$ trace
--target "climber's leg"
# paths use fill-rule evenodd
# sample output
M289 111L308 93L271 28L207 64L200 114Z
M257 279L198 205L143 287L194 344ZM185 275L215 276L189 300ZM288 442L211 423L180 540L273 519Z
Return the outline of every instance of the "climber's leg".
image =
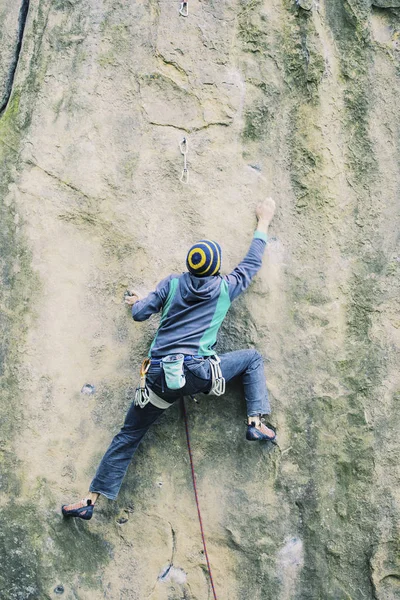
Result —
M254 416L261 414L265 415L270 413L270 408L266 383L263 361L261 354L257 350L251 349L231 352L226 354L220 355L222 374L226 381L229 381L235 377L241 375L247 407L247 415Z
M242 350L220 355L221 363L221 369L224 379L228 381L239 375L241 375L247 407L248 423L248 439L267 439L271 440L275 438L275 432L261 421L261 415L266 415L270 413L270 407L264 369L263 359L260 353L252 348L247 350ZM250 436L253 432L255 437L249 437L249 427L250 429Z
M128 466L132 459L134 453L138 447L140 442L151 425L165 411L156 407L149 403L144 408L136 407L133 402L127 414L123 427L119 433L114 437L99 466L95 476L90 486L89 491L103 495L110 499L115 499L117 496Z
M132 404L127 414L123 427L114 438L100 463L94 478L90 485L89 493L84 500L72 505L64 505L62 509L64 516L76 516L88 519L86 508L90 508L89 513L93 513L93 506L99 494L111 499L116 498L129 464L142 439L149 428L164 411L149 403L143 409Z

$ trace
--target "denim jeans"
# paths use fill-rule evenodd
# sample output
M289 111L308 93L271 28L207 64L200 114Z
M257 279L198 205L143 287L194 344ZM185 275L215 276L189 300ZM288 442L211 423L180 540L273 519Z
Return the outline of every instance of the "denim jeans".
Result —
M99 493L110 499L116 498L129 464L142 439L149 428L165 410L156 407L149 403L143 409L132 404L126 416L124 424L119 433L114 437L99 466L95 476L89 488L91 492ZM241 374L247 406L247 416L254 416L260 414L270 414L270 409L262 356L255 350L242 350L220 355L222 373L226 382ZM151 364L146 380L149 387L159 396L168 402L173 403L182 396L208 392L211 387L210 365L208 359L194 358L184 363L186 382L185 386L179 390L169 390L166 386L161 364Z

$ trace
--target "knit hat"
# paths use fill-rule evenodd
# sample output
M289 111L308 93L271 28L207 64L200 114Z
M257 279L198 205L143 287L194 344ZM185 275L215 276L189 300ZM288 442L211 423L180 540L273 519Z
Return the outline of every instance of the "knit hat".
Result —
M190 248L187 256L186 263L187 268L193 275L201 277L204 276L215 275L219 272L221 264L221 249L218 243L210 240L201 240Z

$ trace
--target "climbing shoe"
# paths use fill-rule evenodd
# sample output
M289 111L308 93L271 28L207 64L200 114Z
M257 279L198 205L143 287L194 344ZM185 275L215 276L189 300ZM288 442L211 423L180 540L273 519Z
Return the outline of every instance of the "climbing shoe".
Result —
M62 512L63 516L68 517L76 517L81 518L85 520L89 520L92 518L94 507L91 500L84 499L79 502L74 504L66 505L62 505Z
M257 421L257 417L255 420L248 424L247 428L246 437L247 441L253 441L264 440L272 442L276 440L276 434L272 427L265 424L262 420ZM271 437L271 431L273 435ZM261 427L261 429L258 428Z

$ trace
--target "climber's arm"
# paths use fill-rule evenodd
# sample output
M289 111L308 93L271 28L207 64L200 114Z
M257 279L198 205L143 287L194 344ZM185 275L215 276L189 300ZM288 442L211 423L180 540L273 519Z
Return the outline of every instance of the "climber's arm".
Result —
M269 225L273 217L275 209L275 202L270 197L256 208L257 225L253 240L246 256L241 262L225 279L228 284L229 293L231 301L235 298L248 287L251 281L262 265L262 260L267 240L267 234Z
M169 289L169 284L172 276L168 276L157 285L156 290L152 292L142 299L140 299L137 293L133 291L132 295L127 295L125 298L125 303L130 306L132 306L132 316L135 321L143 321L149 318L153 314L158 313L162 307L168 295Z

